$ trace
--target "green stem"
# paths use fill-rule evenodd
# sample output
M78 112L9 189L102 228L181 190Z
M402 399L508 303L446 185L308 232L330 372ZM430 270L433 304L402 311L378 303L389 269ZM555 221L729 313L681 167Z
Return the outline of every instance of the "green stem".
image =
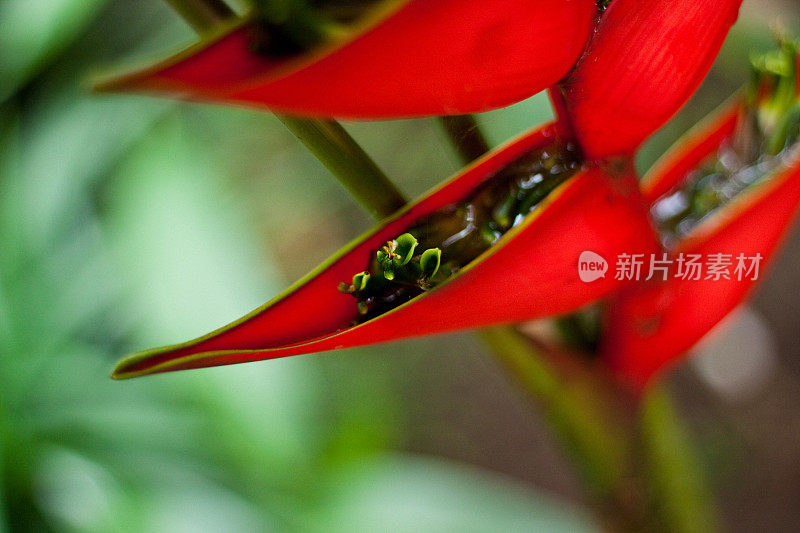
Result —
M624 434L608 420L612 409L598 397L596 390L587 390L592 386L588 383L567 382L558 370L548 362L545 356L537 351L526 337L510 327L493 327L481 331L481 336L491 347L496 359L530 397L543 408L550 423L556 430L576 461L583 476L588 482L593 493L603 498L614 499L630 471Z
M690 437L683 425L674 407L668 392L663 386L658 386L647 392L642 401L639 424L639 435L642 457L647 475L654 517L660 521L664 530L679 533L707 532L717 530L717 521L713 509L713 499L702 472L702 466L691 443Z
M490 150L490 146L475 120L473 115L441 116L440 121L463 161L467 164L482 156Z
M393 213L405 205L406 200L396 187L339 123L330 120L308 119L277 115L286 126L328 169L368 212L376 218L381 219ZM174 9L200 34L207 33L231 19L236 14L221 0L167 0Z
M323 164L327 167L366 210L378 220L393 213L405 205L406 200L396 187L340 124L334 121L295 118L286 116L278 117Z
M221 24L231 19L235 14L231 8L222 0L166 0L171 6L197 33L202 34L211 32Z

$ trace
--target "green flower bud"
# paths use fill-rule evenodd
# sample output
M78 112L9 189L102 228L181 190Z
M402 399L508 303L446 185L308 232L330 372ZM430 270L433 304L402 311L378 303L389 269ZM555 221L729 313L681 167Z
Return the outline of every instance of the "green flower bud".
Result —
M425 250L420 259L420 265L423 275L427 278L431 278L436 275L440 267L441 261L441 250L437 248Z
M412 258L418 243L417 239L409 233L406 233L396 238L395 242L396 244L394 252L395 256L393 259L396 266L405 266Z

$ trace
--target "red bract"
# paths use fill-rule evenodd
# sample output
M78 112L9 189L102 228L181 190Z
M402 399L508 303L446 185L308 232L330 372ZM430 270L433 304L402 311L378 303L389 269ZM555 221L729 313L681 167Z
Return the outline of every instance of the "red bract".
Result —
M237 103L298 115L349 118L379 118L472 113L505 106L535 94L558 81L567 73L585 47L596 11L594 0L408 0L391 3L353 32L349 38L291 58L269 57L252 52L249 21L238 24L218 37L191 48L161 64L100 84L103 89L163 93L196 100Z
M357 346L407 337L526 319L567 312L587 304L619 287L612 275L588 284L580 281L577 268L579 255L587 249L607 257L624 252L650 253L657 244L647 222L647 215L632 171L610 174L595 166L588 166L556 189L520 225L510 230L490 249L439 286L382 315L355 326L350 325L358 315L355 299L338 291L337 284L364 269L376 249L428 214L462 199L500 169L522 155L552 143L555 136L553 125L531 132L479 160L453 179L352 243L281 296L233 324L188 343L144 352L122 360L114 375L121 378L166 371L245 362Z
M595 158L632 154L642 141L665 123L687 100L704 78L737 16L741 0L613 0L600 21L588 49L574 70L561 85L568 111L578 140L587 156Z
M712 280L695 281L672 278L666 282L646 283L627 289L610 303L605 327L603 353L610 365L625 380L640 388L668 364L676 361L694 346L745 299L758 281L748 279ZM761 277L767 263L773 259L780 244L791 228L800 204L800 162L795 151L794 159L742 193L701 223L669 251L673 254L725 254L753 256L762 254ZM735 131L739 114L740 101L736 101L690 133L687 138L661 160L644 180L644 195L652 202L676 185L708 157Z

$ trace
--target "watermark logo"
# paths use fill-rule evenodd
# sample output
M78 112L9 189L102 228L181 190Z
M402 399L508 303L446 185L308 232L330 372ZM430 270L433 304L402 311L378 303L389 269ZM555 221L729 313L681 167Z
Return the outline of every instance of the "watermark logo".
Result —
M758 279L763 256L758 253L754 255L717 253L699 254L682 253L672 256L666 253L654 254L630 254L622 253L617 256L614 266L614 279L621 281L660 280L665 281L671 278L689 281L719 281L723 280L754 281ZM586 250L579 255L578 272L581 281L588 283L604 278L609 268L608 262L599 254Z
M578 271L579 277L582 282L589 283L601 278L605 278L605 275L609 268L608 263L602 256L594 252L586 250L581 253L578 262Z

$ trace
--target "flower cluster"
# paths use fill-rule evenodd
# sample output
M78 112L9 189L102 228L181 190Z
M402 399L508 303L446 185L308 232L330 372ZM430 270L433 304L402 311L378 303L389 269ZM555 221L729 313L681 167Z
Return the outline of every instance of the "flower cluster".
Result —
M557 122L538 127L479 159L449 181L374 227L280 296L232 324L194 341L135 354L120 362L114 376L122 378L158 372L244 362L356 346L407 337L571 313L597 303L596 337L587 344L626 382L642 387L668 363L687 352L746 297L758 277L689 280L673 274L642 281L612 274L584 284L575 268L586 249L602 257L663 256L667 271L688 255L771 258L800 204L798 69L797 47L786 40L777 52L754 61L757 74L751 87L683 139L640 181L631 162L640 144L674 115L701 83L736 17L741 0L701 2L686 0L492 0L400 0L386 2L363 2L348 15L316 11L281 17L262 8L192 48L157 65L104 82L106 89L164 93L197 100L241 104L304 116L365 119L452 115L484 111L510 104L548 88L557 113ZM302 26L287 32L286 23Z

